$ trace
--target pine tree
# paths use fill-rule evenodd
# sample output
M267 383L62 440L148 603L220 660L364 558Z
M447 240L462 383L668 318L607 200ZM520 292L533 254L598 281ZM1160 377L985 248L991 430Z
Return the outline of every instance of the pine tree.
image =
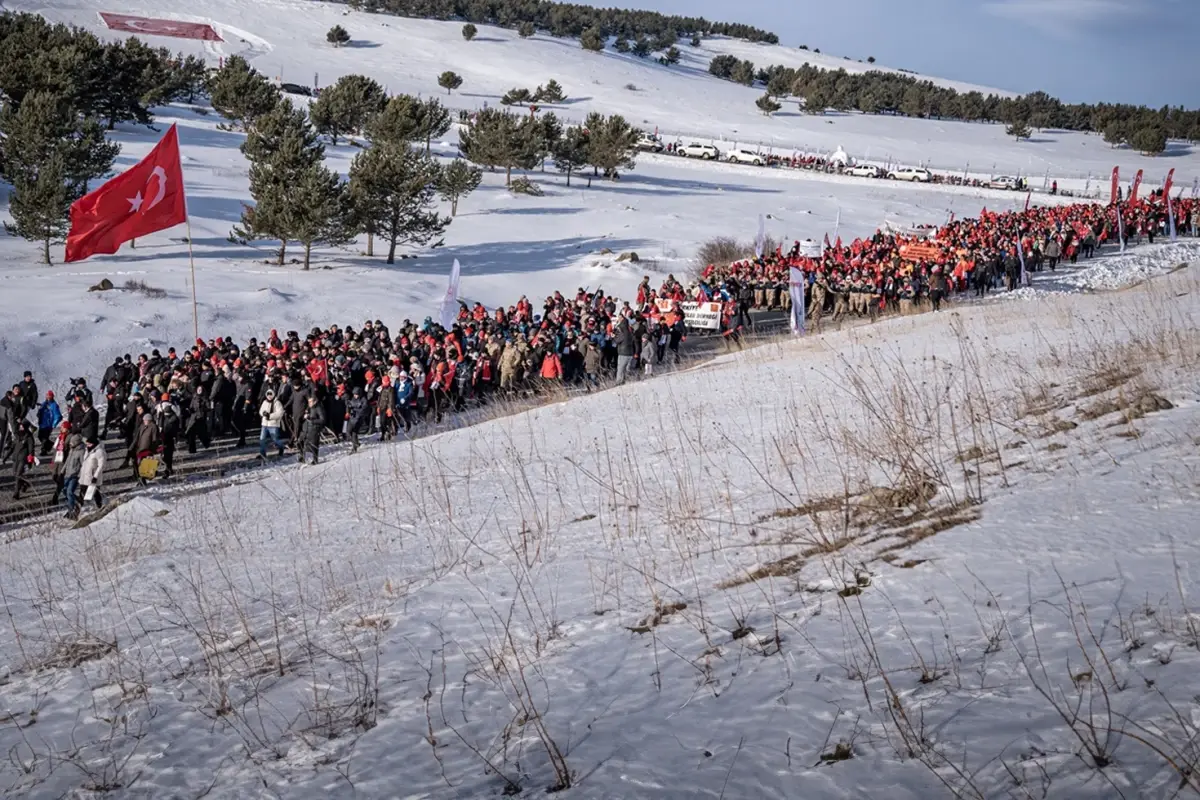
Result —
M699 34L694 34L690 40L690 46L695 47L701 47L701 38Z
M501 104L506 105L523 105L535 101L534 97L528 89L520 88L513 88L504 94L500 100Z
M791 93L791 87L794 82L794 77L785 72L780 71L770 77L767 83L767 93L773 97L788 97Z
M629 53L631 49L628 39L623 35L618 35L614 41L613 48L617 53Z
M543 172L545 171L545 159L552 154L563 134L563 125L554 113L546 112L536 119L537 131L537 140L535 145L537 161L540 165Z
M376 116L367 127L367 133L372 142L412 143L425 142L425 152L429 154L432 139L444 135L452 124L451 113L435 98L421 100L410 95L398 95L391 98L381 113Z
M442 235L452 218L440 216L433 208L441 171L434 160L405 143L380 142L357 154L349 170L350 195L359 224L388 243L387 263L394 263L396 250L399 245L424 246Z
M246 128L251 127L257 118L271 111L280 102L281 92L263 76L251 67L245 59L239 56L230 56L209 81L210 98L214 109L224 117Z
M432 139L440 137L449 131L452 124L452 117L450 111L436 98L431 97L427 100L421 101L419 108L419 123L418 128L425 143L425 154L430 154Z
M148 106L170 100L170 83L171 71L166 50L157 51L131 36L127 41L105 44L98 63L92 65L93 75L80 82L88 84L92 101L88 105L99 116L107 120L107 129L112 130L118 122L132 121L141 124L150 124L153 119Z
M565 101L566 97L560 84L554 79L550 79L544 87L539 86L534 94L532 99L536 102L555 103L561 103Z
M359 132L382 111L388 101L383 87L372 79L359 75L342 76L334 85L324 88L309 108L309 114L314 127L319 134L330 136L332 145L337 145L339 135Z
M353 241L355 232L350 223L351 217L347 188L335 172L319 163L303 169L288 189L291 212L289 223L289 237L298 241L304 248L303 270L310 270L311 248L316 244L339 245Z
M598 28L593 27L586 30L580 35L580 44L583 49L594 52L599 52L603 50L604 46L604 38L601 32Z
M681 54L679 50L676 46L670 46L663 55L663 63L669 66L678 64L681 58Z
M586 119L585 126L589 133L588 154L588 163L594 167L595 172L615 180L619 177L618 169L634 169L637 142L641 132L631 126L621 115L604 116L593 111Z
M570 186L571 174L575 171L589 163L589 136L586 128L574 126L567 129L555 145L552 154L556 168L560 171L566 173L568 186Z
M244 206L241 225L233 234L241 240L277 239L280 243L276 264L282 265L285 260L287 241L298 238L297 221L307 213L299 204L312 201L312 197L300 197L295 190L300 183L307 182L310 186L321 182L311 174L323 166L324 150L315 131L302 110L294 107L290 100L283 99L270 112L258 118L241 146L242 153L250 160L250 192L255 202L255 206Z
M470 23L465 23L462 28L462 37L468 42L473 40L477 34L478 30L474 24Z
M333 44L335 48L341 47L351 41L351 37L348 31L340 25L334 25L327 33L327 42Z
M451 217L456 217L458 201L472 192L480 185L482 177L482 170L477 167L472 167L465 159L456 158L448 165L442 169L438 189L441 199L451 203Z
M460 130L459 149L463 156L475 164L492 168L503 168L506 172L506 187L511 183L511 173L513 168L532 169L537 163L537 146L540 141L540 133L537 122L528 117L519 117L501 109L489 108L479 113L473 124Z
M631 49L632 54L643 59L650 54L652 48L650 42L643 37L639 36L634 42Z
M0 114L0 177L12 185L8 210L15 223L6 227L11 233L42 244L43 262L51 264L50 245L63 241L68 230L70 205L87 191L89 182L109 171L119 151L119 146L106 140L99 121L82 117L70 110L68 98L36 90L25 95L19 107L8 103Z
M406 143L420 141L424 136L421 125L421 101L412 95L400 94L390 98L384 108L367 126L367 135L373 143L380 142Z
M753 63L749 61L744 60L738 62L732 69L730 75L731 80L748 86L753 84L756 75Z
M1111 146L1115 147L1126 142L1127 138L1127 130L1125 125L1119 122L1114 121L1109 123L1104 127L1103 134L1103 140Z
M438 85L447 90L447 94L451 94L453 90L458 89L463 84L463 79L459 75L452 71L445 71L438 77Z
M520 38L528 38L533 36L536 32L534 24L531 22L526 21L519 24L517 31Z
M182 100L188 103L194 103L197 97L205 94L207 87L207 67L203 59L194 55L190 55L175 64L174 82L176 89L173 99Z
M1031 131L1028 123L1023 120L1016 120L1007 126L1006 130L1006 134L1015 138L1016 140L1027 139L1031 136Z
M1130 146L1146 155L1158 155L1165 151L1168 141L1166 129L1162 125L1155 123L1142 126L1133 132L1129 139Z
M767 93L758 98L756 102L756 107L766 116L770 116L781 109L781 104L774 100L769 93Z

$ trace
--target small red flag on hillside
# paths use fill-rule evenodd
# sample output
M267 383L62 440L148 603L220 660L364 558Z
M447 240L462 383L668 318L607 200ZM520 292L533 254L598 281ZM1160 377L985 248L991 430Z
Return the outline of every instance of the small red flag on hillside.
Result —
M80 261L96 254L113 254L127 241L183 223L187 220L186 204L176 128L173 124L168 132L143 160L72 204L70 212L70 229L66 245L66 262Z

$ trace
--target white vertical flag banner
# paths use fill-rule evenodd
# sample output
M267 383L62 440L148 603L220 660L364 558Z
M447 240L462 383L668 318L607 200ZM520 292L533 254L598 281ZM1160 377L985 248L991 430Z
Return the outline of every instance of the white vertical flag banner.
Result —
M1031 285L1030 276L1026 267L1022 237L1018 233L1017 242L1017 247L1020 263L1020 282L1021 286L1027 287Z
M1117 208L1118 230L1120 246L1120 252L1124 253L1126 249L1126 239L1124 225L1120 206L1118 203Z
M458 302L457 302L461 271L459 262L456 258L453 263L452 269L447 290L440 309L440 322L445 329L450 330L453 326L458 314Z
M761 213L758 217L758 225L755 243L755 252L756 258L762 258L765 246L766 235L765 230L765 221L764 217Z
M1176 222L1173 209L1173 204L1169 193L1166 194L1169 225L1169 236L1171 241L1173 242L1177 240L1177 233Z
M840 206L837 210L835 221L834 238L835 244L838 238L840 227Z
M806 300L805 295L805 275L801 269L794 266L790 268L789 285L792 312L790 321L792 333L796 335L802 335L805 331Z

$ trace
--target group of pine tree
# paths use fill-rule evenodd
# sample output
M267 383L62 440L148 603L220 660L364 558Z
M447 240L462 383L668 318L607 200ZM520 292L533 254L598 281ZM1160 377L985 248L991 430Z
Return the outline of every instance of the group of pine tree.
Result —
M808 63L798 68L775 65L757 69L751 61L720 54L710 61L710 74L749 86L761 85L766 93L755 102L766 115L780 108L777 98L802 98L807 111L821 115L827 109L902 116L1006 123L1008 133L1018 139L1030 138L1033 129L1054 129L1101 133L1112 146L1124 144L1147 154L1163 153L1170 138L1200 141L1200 111L1165 106L1157 110L1125 104L1065 104L1041 91L1015 97L1002 97L977 91L961 92L904 74L874 70L862 73L823 69Z
M632 168L639 132L619 116L590 115L582 127L565 128L553 113L518 115L495 107L465 118L458 142L462 157L443 164L431 155L431 143L451 129L452 115L435 97L424 99L402 94L389 97L377 81L358 75L348 75L322 90L307 112L295 106L241 58L233 57L209 79L213 109L247 129L242 151L250 163L250 192L255 205L246 205L241 222L230 235L237 241L272 240L280 242L276 263L284 264L288 242L297 242L304 249L303 266L308 269L313 245L343 245L366 233L368 255L372 255L376 238L386 247L388 263L393 263L399 247L438 246L462 199L480 185L483 167L505 171L506 184L516 188L512 170L532 170L550 161L570 179L573 172L590 165L594 176L618 177L620 170ZM367 142L354 157L345 181L324 165L324 136L333 144L348 135L361 135ZM562 97L562 87L550 80L540 94ZM435 205L438 197L450 204L450 217L439 214Z
M561 38L600 37L604 39L615 37L628 41L652 41L670 35L670 40L659 49L666 49L679 38L723 35L748 41L775 44L779 41L775 33L744 24L713 22L704 18L667 15L652 11L604 8L543 0L375 0L346 0L351 8L374 13L387 13L405 17L441 20L461 20L468 23L472 32L469 36L464 25L464 38L473 38L476 25L481 24L517 29L522 37L531 36L539 30Z
M150 49L135 39L104 45L82 29L49 24L36 15L3 14L0 23L0 174L11 186L12 233L42 243L44 260L50 264L50 247L66 238L71 204L111 170L120 148L104 136L118 122L152 123L151 106L206 95L216 111L247 135L240 149L248 160L252 205L245 204L241 222L230 234L234 240L278 240L277 263L284 263L289 242L299 243L307 270L313 246L345 244L367 233L367 255L372 255L376 238L385 245L389 264L400 247L438 246L462 199L480 185L483 168L503 170L513 189L512 170L544 168L549 158L570 182L572 174L590 165L594 176L618 177L619 171L632 168L639 132L618 116L590 115L583 126L567 128L551 113L518 115L494 108L462 119L467 124L460 136L461 157L443 165L431 155L431 143L451 129L452 115L437 99L388 94L376 81L359 75L347 75L320 93L307 109L295 106L279 88L239 57L228 58L219 70L207 70L202 60L173 57L168 51ZM334 145L350 134L366 138L344 179L325 165L324 139ZM559 103L566 97L561 86L552 79L528 96ZM437 79L442 87L461 85L461 79L448 72ZM436 198L450 204L450 217L437 213Z
M12 186L8 211L13 221L8 232L41 243L44 261L50 263L50 246L65 239L70 205L86 193L93 182L110 172L120 147L106 138L105 131L122 122L150 123L152 106L176 100L192 100L205 89L206 69L201 58L173 56L168 50L151 48L135 38L105 44L83 29L49 23L39 15L0 13L0 177Z

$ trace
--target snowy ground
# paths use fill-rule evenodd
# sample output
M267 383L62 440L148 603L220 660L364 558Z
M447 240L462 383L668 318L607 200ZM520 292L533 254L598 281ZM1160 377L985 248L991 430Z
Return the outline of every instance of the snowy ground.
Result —
M1198 565L1200 387L1197 265L1115 293L1040 294L909 317L761 348L680 374L405 444L381 446L313 468L284 467L232 486L142 495L83 531L32 529L0 553L0 579L8 620L0 632L0 787L9 796L49 796L104 787L123 797L375 797L498 797L509 781L533 796L570 775L569 798L939 797L1168 797L1181 781L1169 763L1196 765L1200 628L1192 614Z
M374 446L315 468L264 469L235 483L151 490L83 530L28 526L0 551L0 794L6 796L483 798L519 786L529 797L569 779L573 798L1168 797L1200 772L1199 621L1195 614L1200 503L1200 247L1195 241L1137 249L1075 270L1037 276L1034 290L760 348L678 374L404 444ZM444 249L387 267L356 252L321 252L313 272L264 264L269 251L225 242L248 194L238 135L217 130L214 117L171 108L159 120L180 123L205 337L432 314L453 258L463 261L465 297L491 304L587 285L628 293L647 270L684 272L697 244L715 234L750 236L761 213L779 238L821 237L840 213L843 236L867 235L883 222L934 222L1022 201L1011 194L873 183L645 158L620 183L567 188L561 176L545 176L546 198L510 198L496 175L462 204ZM376 46L327 51L322 38L341 6L203 1L191 7L198 17L239 27L264 71L367 72L411 92L449 65L494 94L543 72L608 113L634 101L680 123L700 90L713 100L697 125L826 126L825 121L747 117L750 91L556 42L486 29L468 46L453 25L377 17L347 27ZM0 242L0 301L10 323L0 340L0 376L33 367L47 387L100 369L113 354L187 342L192 332L186 253L180 229L140 241L137 249L71 266L36 266L36 246L11 238ZM855 118L917 153L1019 153L994 128ZM104 276L166 288L167 299L85 290ZM156 135L126 128L121 167L145 154ZM46 15L94 26L97 6L56 4ZM1087 171L1094 139L1076 137L1068 169ZM656 263L617 265L612 256L631 249ZM620 87L630 79L655 89L625 101ZM148 3L119 11L167 16L167 5ZM330 161L344 171L354 148L331 148Z
M237 148L243 135L216 129L218 118L172 107L157 114L162 125L178 122L196 261L201 333L207 338L230 334L240 341L265 335L270 328L303 330L333 322L358 326L367 316L395 323L405 318L421 319L437 312L454 258L463 264L462 293L468 301L510 305L524 293L537 300L557 290L573 293L581 285L630 297L644 274L688 273L697 245L715 234L753 238L759 214L770 215L767 233L786 241L832 233L840 210L843 237L869 235L887 220L905 223L943 222L950 212L976 215L982 207L1007 208L1024 199L1007 192L900 184L873 184L851 179L646 156L618 182L572 180L570 188L556 171L533 175L547 190L542 198L509 195L501 173L486 175L483 186L460 204L459 215L446 232L446 247L391 265L363 256L365 240L343 250L318 252L312 272L270 264L273 246L243 247L226 241L249 197L245 160ZM5 308L19 314L22 324L0 331L0 376L32 368L53 387L81 374L96 379L113 356L187 344L192 339L191 290L183 227L149 237L115 256L50 267L38 264L38 245L14 238L0 239L0 276ZM115 135L123 147L117 169L130 165L152 148L159 134L133 125ZM161 300L123 292L88 293L87 289L106 277L119 286L136 279L170 293ZM345 173L357 148L346 144L327 149L328 163ZM635 251L648 263L615 263L616 256ZM457 139L453 131L438 152L453 156Z
M761 66L810 62L822 67L859 71L872 66L784 46L758 45L723 39L705 41L700 49L681 44L682 64L670 68L610 51L597 55L583 51L576 40L560 40L543 34L521 41L515 31L481 26L474 42L463 41L460 23L408 19L350 11L344 5L292 0L200 0L183 9L167 0L140 0L115 7L106 0L66 0L48 5L42 0L7 0L6 8L40 12L49 19L81 25L108 39L123 35L106 29L97 12L103 11L211 23L227 41L220 44L149 36L151 42L216 60L219 56L241 53L265 74L292 83L328 85L344 74L368 74L394 92L441 95L452 107L473 109L495 104L511 87L533 88L553 77L564 86L569 102L552 110L569 120L580 122L590 110L624 114L631 122L673 137L700 137L788 153L795 151L830 153L840 146L856 158L926 165L948 171L1029 176L1038 186L1047 172L1065 188L1083 189L1090 173L1092 189L1106 184L1113 166L1119 164L1127 183L1139 167L1146 169L1146 186L1159 186L1169 168L1176 167L1176 184L1187 187L1200 173L1200 152L1185 143L1172 142L1164 158L1146 158L1126 149L1112 150L1099 136L1041 130L1029 141L1016 143L1004 134L1004 126L841 114L816 117L801 114L794 103L768 120L753 105L762 90L715 79L706 72L712 57L726 52ZM343 24L356 40L349 47L336 49L325 42L325 34L333 24ZM448 68L464 77L462 90L449 97L436 85L437 76ZM988 89L935 79L960 90Z

